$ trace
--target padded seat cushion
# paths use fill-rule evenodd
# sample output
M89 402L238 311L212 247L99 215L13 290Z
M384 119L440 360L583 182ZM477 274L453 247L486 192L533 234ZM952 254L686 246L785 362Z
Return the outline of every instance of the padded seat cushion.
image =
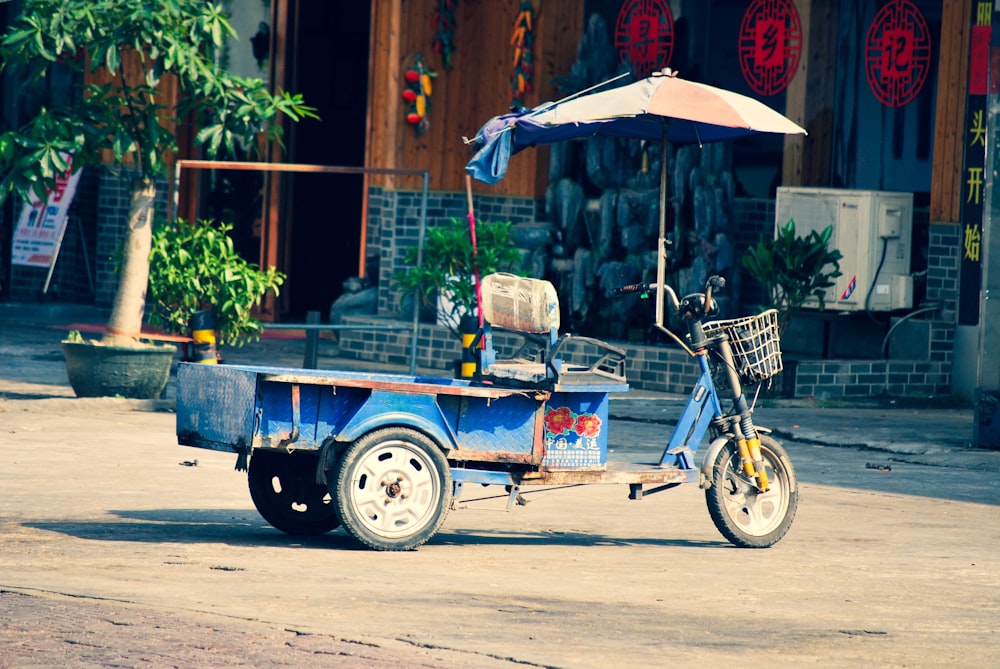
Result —
M506 273L494 273L483 278L481 287L483 316L485 320L493 326L515 331L539 334L558 331L560 323L558 297L554 287L549 281L518 276Z

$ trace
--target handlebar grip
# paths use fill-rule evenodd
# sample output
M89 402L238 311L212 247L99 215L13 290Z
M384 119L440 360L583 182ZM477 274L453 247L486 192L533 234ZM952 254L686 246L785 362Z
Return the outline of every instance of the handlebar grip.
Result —
M717 275L713 275L708 278L704 298L702 315L707 316L711 316L718 313L718 304L713 298L713 290L718 290L724 288L726 284L725 278Z
M613 289L613 295L617 296L622 295L638 293L646 293L650 291L650 285L647 283L637 283L623 286Z

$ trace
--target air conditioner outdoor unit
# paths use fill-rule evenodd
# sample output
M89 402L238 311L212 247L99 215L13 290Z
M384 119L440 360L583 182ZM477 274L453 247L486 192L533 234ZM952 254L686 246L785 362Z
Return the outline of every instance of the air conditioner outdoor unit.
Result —
M826 308L843 311L885 311L913 308L913 285L910 271L912 229L913 195L909 193L794 187L777 188L776 209L776 231L794 219L797 235L804 236L813 230L820 234L828 226L834 226L828 248L841 251L840 270L842 274L824 296ZM818 306L818 301L813 299L805 306Z

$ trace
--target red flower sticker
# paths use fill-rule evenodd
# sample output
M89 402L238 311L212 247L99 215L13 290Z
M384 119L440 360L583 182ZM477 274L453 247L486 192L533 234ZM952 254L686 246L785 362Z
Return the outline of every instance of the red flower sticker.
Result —
M602 423L600 417L595 414L580 414L576 420L575 429L576 433L582 437L589 438L597 437L600 433Z
M555 435L568 433L574 427L575 421L575 417L568 407L561 407L557 409L551 409L545 414L544 421L546 431Z

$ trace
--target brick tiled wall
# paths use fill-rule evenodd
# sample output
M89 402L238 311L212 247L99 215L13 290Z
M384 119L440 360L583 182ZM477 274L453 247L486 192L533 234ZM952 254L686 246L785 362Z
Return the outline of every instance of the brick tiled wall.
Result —
M959 251L961 247L960 226L953 224L929 224L929 240L927 286L927 300L942 302L942 319L952 322L956 322L959 273L960 261Z
M927 300L941 305L940 311L935 319L931 321L930 336L930 359L948 370L948 381L950 385L950 370L953 357L955 326L957 319L957 300L958 296L961 240L960 225L950 224L929 224L929 238L927 284Z
M631 387L666 392L687 393L699 372L697 365L685 352L676 347L656 346L636 346L619 344L627 350L626 375ZM359 329L339 332L340 355L348 358L404 365L409 365L411 333L407 331L378 332ZM454 361L461 357L461 349L458 341L445 327L422 323L419 326L416 365L420 368L449 372L453 369ZM571 341L564 349L566 360L585 365L591 364L596 358L595 352L584 343ZM515 334L495 332L495 346L502 358L518 347L520 338ZM373 322L371 318L349 316L344 319L345 323L358 323L360 327ZM397 324L401 321L386 318L375 321Z
M950 363L927 361L861 361L830 360L826 361L799 361L794 366L794 391L785 390L786 396L822 399L889 395L894 396L926 397L950 395ZM631 388L662 392L687 393L699 374L697 363L676 346L646 346L618 343L627 350L626 375ZM350 358L405 365L409 363L410 332L367 332L358 330L340 332L341 355ZM458 342L445 328L429 324L419 324L417 367L448 372L461 352ZM579 343L565 347L566 359L581 364L589 364L593 358ZM512 351L514 336L498 334L496 346L501 351ZM370 319L347 317L346 322L369 323Z
M401 296L394 288L393 276L404 267L403 260L407 250L417 245L423 194L419 191L389 191L374 187L370 192L368 222L368 243L370 249L377 249L379 258L377 313L382 316L399 316ZM515 223L534 221L539 205L531 198L477 197L475 214L477 222L507 221ZM427 195L426 224L428 229L447 222L452 218L467 220L468 206L465 192L432 192Z
M784 396L827 398L878 396L928 396L949 394L958 271L958 226L930 224L927 281L927 300L941 302L943 310L926 316L930 322L930 360L806 360L791 362L785 378L794 383L794 389L784 389ZM383 224L378 245L381 255L379 299L379 320L399 319L398 298L391 293L391 279L408 244L415 244L419 193L378 191L372 191L372 225ZM678 346L646 346L618 343L628 351L627 377L632 388L686 393L699 373L697 366ZM347 357L408 364L410 347L410 332L367 332L360 330L340 333L341 353ZM773 235L774 202L770 200L736 200L733 212L733 240L739 254L763 235ZM421 323L418 338L418 366L448 371L460 354L459 344L445 328ZM476 204L478 220L531 221L539 205L529 200L479 197ZM435 194L428 206L428 225L466 215L464 194ZM763 304L763 291L753 280L743 279L742 304ZM583 353L572 346L567 349L567 358L587 362ZM513 342L498 333L496 346L502 350ZM927 210L914 212L926 224Z
M119 254L126 232L132 173L127 171L114 172L106 169L100 172L99 194L97 213L97 250L96 295L95 302L101 306L111 306L118 283L117 267ZM157 215L165 216L168 193L167 181L160 179L157 183L157 196L156 201Z
M736 199L733 204L732 244L740 255L748 248L755 245L763 238L773 238L775 226L775 200L759 199ZM764 305L769 301L766 291L741 268L742 276L740 291L740 302L744 305Z
M933 361L848 361L830 360L826 361L803 361L798 363L796 373L795 396L820 398L877 396L881 395L923 397L950 394L950 364Z

